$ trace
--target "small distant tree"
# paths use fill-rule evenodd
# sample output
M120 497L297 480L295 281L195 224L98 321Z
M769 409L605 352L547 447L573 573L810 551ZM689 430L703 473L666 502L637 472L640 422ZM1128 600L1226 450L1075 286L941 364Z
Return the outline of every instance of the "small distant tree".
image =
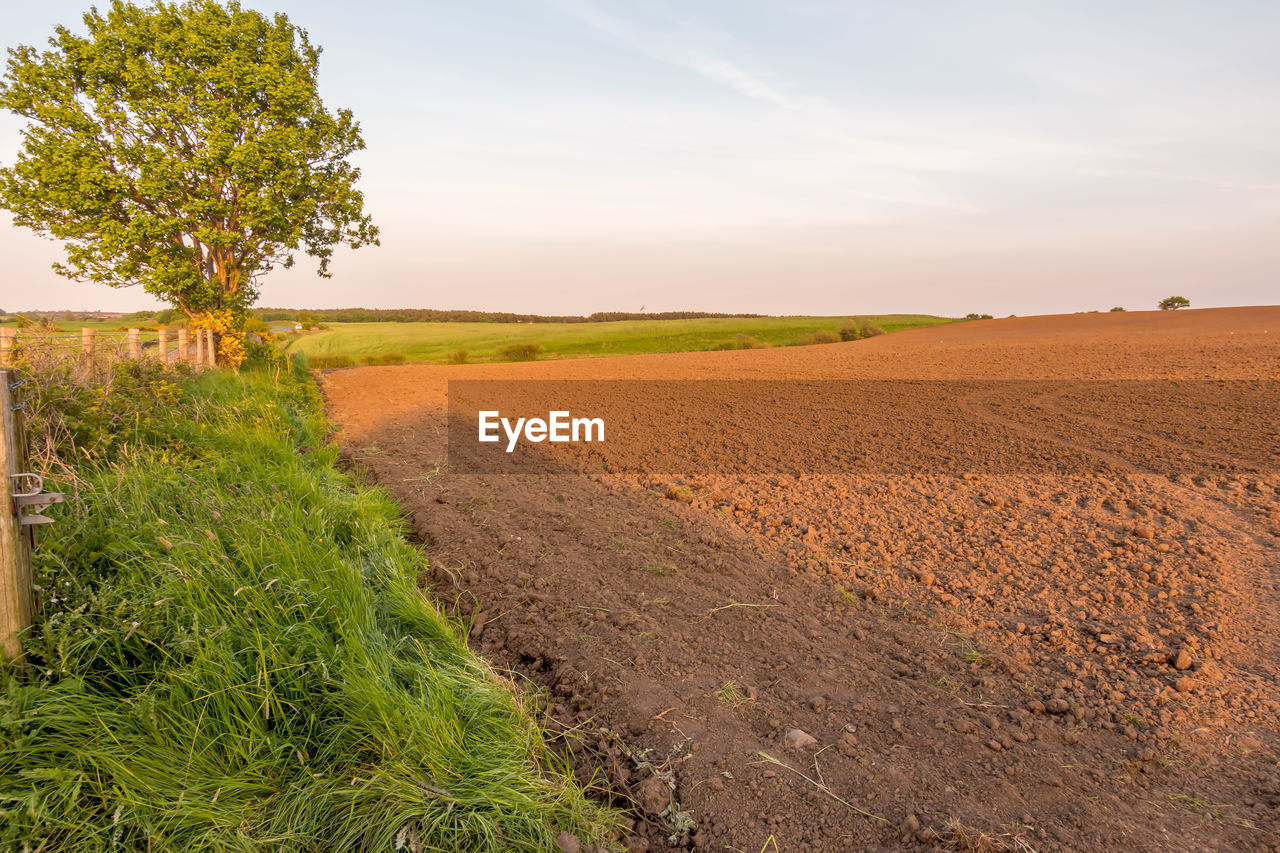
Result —
M977 320L993 319L993 315L976 313L970 313L966 315L965 319L970 321Z
M10 49L6 73L0 80L0 106L28 120L15 164L0 169L0 205L12 211L15 223L65 242L66 260L54 269L66 277L118 287L138 285L192 317L220 315L205 324L225 333L256 299L258 278L276 265L292 266L296 252L315 256L324 277L335 245L362 246L378 240L355 184L360 174L347 157L364 147L359 126L348 109L330 113L320 99L317 83L319 49L283 13L269 17L231 1L193 0L142 7L114 0L104 16L95 8L84 15L84 36L59 25L44 52L25 45Z
M1124 312L1127 310L1121 306L1115 306L1110 309L1110 312L1114 313L1117 312Z
M1190 301L1186 298L1182 296L1169 296L1158 303L1159 310L1174 310L1186 307L1190 307Z

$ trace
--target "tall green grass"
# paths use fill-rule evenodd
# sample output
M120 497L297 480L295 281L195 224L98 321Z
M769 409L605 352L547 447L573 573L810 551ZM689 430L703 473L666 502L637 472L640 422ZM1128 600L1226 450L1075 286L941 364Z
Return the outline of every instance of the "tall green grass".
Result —
M325 441L317 391L303 378L270 379L220 373L183 381L177 404L154 415L143 438L117 447L109 459L77 462L77 502L62 514L36 556L44 612L26 643L30 662L23 670L0 666L0 849L76 851L466 851L551 850L562 829L594 841L611 831L613 817L590 803L568 773L555 766L525 700L466 649L455 627L425 599L416 582L425 562L403 537L397 508L381 490L357 487L336 468L337 454Z

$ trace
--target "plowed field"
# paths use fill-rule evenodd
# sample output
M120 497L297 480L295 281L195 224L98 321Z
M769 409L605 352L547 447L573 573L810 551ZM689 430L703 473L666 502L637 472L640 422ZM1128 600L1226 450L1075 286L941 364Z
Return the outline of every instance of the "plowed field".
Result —
M584 777L599 771L619 801L635 803L630 849L769 850L1280 850L1280 370L1280 307L1022 318L957 324L836 345L505 365L372 367L329 373L323 383L348 456L400 499L435 568L423 582L470 624L472 645L516 679L546 687L550 728L573 730L574 760ZM499 380L512 401L538 380L594 380L565 386L581 404L610 408L611 439L585 457L579 447L551 454L539 473L478 473L449 451L448 381Z

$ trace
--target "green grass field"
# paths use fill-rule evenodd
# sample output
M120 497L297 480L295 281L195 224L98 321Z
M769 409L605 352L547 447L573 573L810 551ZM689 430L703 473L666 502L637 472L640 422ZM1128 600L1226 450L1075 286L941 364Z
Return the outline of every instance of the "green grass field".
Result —
M763 346L784 346L798 344L804 336L821 331L836 333L851 317L795 317L727 318L677 320L642 320L590 323L501 324L497 323L362 323L334 324L331 329L287 338L287 350L313 356L346 356L356 361L367 357L398 353L413 362L444 362L457 350L467 350L469 361L495 360L495 349L512 343L535 342L543 347L542 359L711 350L723 345L736 343L739 335L747 335ZM949 318L926 315L870 315L862 318L888 332L952 322Z
M24 641L28 666L0 665L0 850L313 853L322 850L550 851L563 830L591 843L614 836L615 814L591 801L543 739L533 701L468 651L463 627L446 617L418 586L424 558L405 538L401 512L383 490L359 486L339 470L337 448L325 444L319 392L305 377L217 370L195 377L150 363L120 363L107 386L80 386L66 373L32 377L39 391L30 427L51 438L76 477L62 486L69 496L34 557L44 608Z

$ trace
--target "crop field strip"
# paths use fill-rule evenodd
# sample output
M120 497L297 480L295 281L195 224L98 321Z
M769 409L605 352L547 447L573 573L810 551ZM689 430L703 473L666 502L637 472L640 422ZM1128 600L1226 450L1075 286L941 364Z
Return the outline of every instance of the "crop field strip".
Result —
M841 330L856 320L888 332L953 322L946 318L923 315L887 315L856 318L851 315L832 317L784 317L639 320L581 323L512 323L412 322L334 323L331 328L290 337L286 344L289 351L328 358L345 357L354 365L364 359L393 353L410 362L446 362L461 352L469 361L506 360L497 352L501 347L519 343L537 344L541 358L565 358L726 349L746 349L816 343L828 336L838 341Z

